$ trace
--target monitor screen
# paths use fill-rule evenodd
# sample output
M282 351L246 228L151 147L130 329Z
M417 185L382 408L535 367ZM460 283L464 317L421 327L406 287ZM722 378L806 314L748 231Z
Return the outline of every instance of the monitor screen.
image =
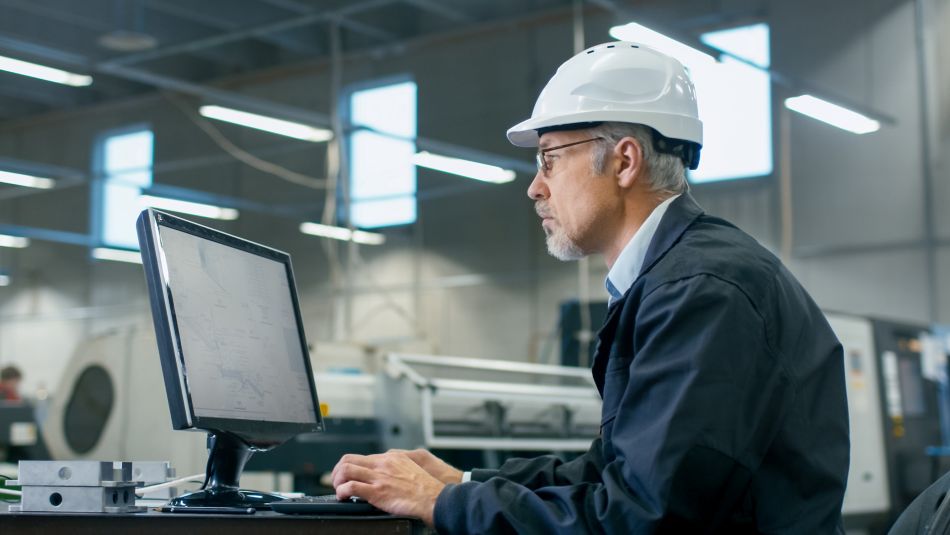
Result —
M154 210L146 210L137 222L172 421L176 429L191 428L234 433L253 445L278 442L299 433L323 430L323 426L288 254Z
M168 273L168 287L174 303L174 310L192 405L195 416L308 423L316 421L303 349L300 344L290 286L283 263L167 227L158 227Z

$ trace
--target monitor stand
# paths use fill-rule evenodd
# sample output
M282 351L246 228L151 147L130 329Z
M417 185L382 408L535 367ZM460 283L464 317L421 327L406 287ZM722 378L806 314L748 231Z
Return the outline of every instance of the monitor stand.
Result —
M257 509L270 509L270 502L282 500L280 495L251 490L240 489L240 477L246 463L253 453L263 449L252 446L232 433L211 431L208 436L210 452L206 470L206 479L202 490L182 495L170 500L166 506L168 510L187 513L189 508L199 511L203 508L227 509L232 507L238 512L242 512L250 508Z

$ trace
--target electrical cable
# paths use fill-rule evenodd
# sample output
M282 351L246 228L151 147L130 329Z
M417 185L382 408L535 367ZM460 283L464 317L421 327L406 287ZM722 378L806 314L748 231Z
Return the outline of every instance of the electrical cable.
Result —
M215 127L210 121L206 120L175 96L166 92L162 95L182 112L185 116L208 136L220 148L236 159L250 167L297 185L313 189L321 190L327 188L327 180L317 178L293 171L277 164L264 160L237 146Z
M193 475L184 477L161 483L138 488L135 490L135 494L139 496L158 490L174 486L181 483L188 482L193 482L204 481L205 477L205 474L195 474Z

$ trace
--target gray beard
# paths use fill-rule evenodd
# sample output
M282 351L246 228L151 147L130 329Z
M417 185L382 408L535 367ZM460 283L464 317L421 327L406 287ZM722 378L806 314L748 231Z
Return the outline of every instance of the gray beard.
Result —
M586 256L579 246L567 237L563 230L558 230L546 235L546 244L549 254L559 260L564 261L578 260Z

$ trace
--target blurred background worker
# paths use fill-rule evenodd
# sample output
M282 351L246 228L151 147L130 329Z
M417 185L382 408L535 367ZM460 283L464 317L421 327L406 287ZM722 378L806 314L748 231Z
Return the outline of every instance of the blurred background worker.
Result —
M22 380L22 374L18 368L12 365L8 365L0 370L0 401L20 401L19 387Z

